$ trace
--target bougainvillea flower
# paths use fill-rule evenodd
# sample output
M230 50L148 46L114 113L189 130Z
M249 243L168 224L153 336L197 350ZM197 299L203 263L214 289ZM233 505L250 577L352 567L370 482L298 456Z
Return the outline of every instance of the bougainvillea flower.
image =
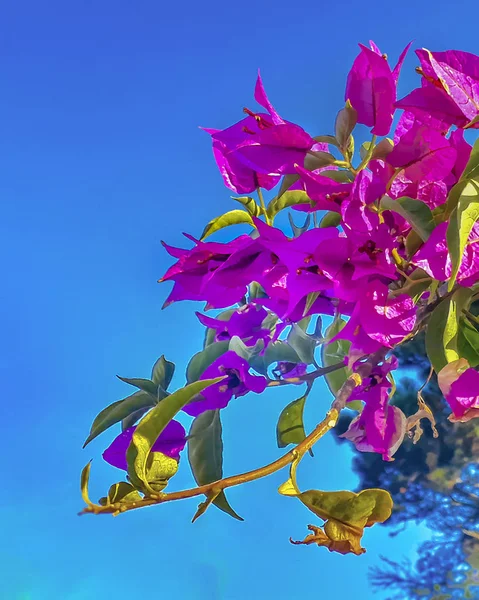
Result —
M279 181L280 175L271 175L257 172L252 168L241 161L237 154L229 150L227 146L222 142L218 140L213 140L213 154L221 175L226 186L237 194L251 193L258 188L263 188L270 191ZM205 129L211 136L219 130Z
M426 242L416 253L412 259L411 263L422 269L429 275L439 281L446 281L451 276L451 261L447 246L446 233L448 224L445 222L437 225ZM479 240L479 225L477 222L473 227L469 237L469 243L465 247L461 263L456 280L461 285L465 287L469 287L479 280L479 243L474 240Z
M396 104L398 107L405 108L414 112L420 117L428 113L432 116L440 119L449 125L455 125L459 127L466 127L479 113L479 57L469 53L460 51L432 52L426 49L421 49L416 51L421 63L420 71L423 76L423 87L414 91ZM471 126L479 128L479 122Z
M246 304L235 311L228 320L216 319L200 313L196 312L197 317L203 325L216 331L215 337L215 341L227 341L236 336L240 338L246 345L254 346L257 341L261 339L267 344L270 339L270 329L263 328L262 324L269 314L264 308L251 304Z
M263 392L267 385L267 381L265 377L252 375L248 372L250 368L246 360L245 360L232 351L228 351L214 361L204 372L199 379L207 379L225 375L227 378L205 389L201 394L202 399L193 401L183 408L186 413L192 416L197 416L207 410L221 409L226 407L233 396L236 398L244 395L251 391L258 393Z
M450 144L455 148L457 153L455 165L453 167L450 175L444 179L446 183L450 188L459 180L470 158L472 147L464 138L464 130L457 129L450 134Z
M403 293L394 297L390 297L388 287L380 281L371 281L365 289L364 296L360 302L360 319L362 327L369 337L387 347L391 347L403 341L406 336L412 332L416 323L416 307L411 297Z
M394 105L396 98L396 87L400 69L409 46L403 51L398 64L392 72L385 56L381 55L378 47L372 44L373 50L360 44L361 52L355 60L351 70L348 75L345 94L345 100L349 100L358 114L358 122L372 128L372 134L383 136L388 134L393 121Z
M391 461L393 456L400 446L404 438L406 430L406 417L401 409L392 405L378 405L374 406L368 402L360 415L353 419L347 431L339 437L347 439L353 443L358 451L363 452L374 452L382 455L383 460L387 461Z
M215 308L220 308L231 305L240 300L245 295L246 287L239 282L232 283L228 286L218 286L210 282L212 276L220 266L224 264L232 255L254 243L251 237L246 235L240 236L230 243L204 242L199 241L188 235L184 235L195 242L195 246L189 250L174 248L163 243L168 253L179 260L172 265L159 282L173 280L176 284L164 304L164 308L173 302L181 300L200 300L205 301Z
M415 121L409 130L402 135L392 151L385 159L388 164L395 168L402 168L406 177L412 181L429 180L441 180L451 172L455 164L457 156L457 151L445 137L438 131Z
M479 373L474 369L469 367L468 361L463 358L452 362L445 366L438 374L438 384L452 410L449 420L455 422L466 422L474 418L479 417Z
M282 120L269 101L264 90L260 75L258 75L255 92L255 98L259 104L268 110L268 113L255 113L248 109L244 110L248 116L237 123L223 130L215 130L211 135L214 144L219 143L217 149L223 156L227 156L229 181L231 177L231 168L236 178L241 176L240 163L257 173L262 173L268 175L275 175L295 172L294 167L295 163L303 164L305 157L315 144L315 140L298 125ZM225 168L221 157L220 168Z
M304 363L295 363L280 361L273 370L272 373L279 379L290 379L299 378L306 374L307 369L307 365ZM298 384L305 383L298 379Z
M179 422L172 420L167 425L151 448L151 452L159 452L177 460L180 458L180 453L186 445L186 433L183 427ZM114 439L112 443L104 452L102 456L106 462L120 469L127 470L127 465L126 454L137 426L133 426L124 431Z
M326 176L321 174L322 170L310 171L296 164L296 172L300 175L302 184L308 196L312 201L311 205L301 205L292 208L306 212L312 212L318 210L329 210L339 212L342 201L350 195L353 183L340 183Z

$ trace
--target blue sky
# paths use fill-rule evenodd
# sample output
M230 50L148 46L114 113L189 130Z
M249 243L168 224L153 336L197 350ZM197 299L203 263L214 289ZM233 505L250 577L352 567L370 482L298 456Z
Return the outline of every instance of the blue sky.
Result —
M174 503L113 518L75 515L82 505L78 487L80 469L92 457L92 498L98 498L122 473L102 463L101 453L116 432L107 432L84 450L80 449L93 418L106 405L130 393L114 375L146 377L160 353L177 363L175 382L180 387L188 358L201 347L202 331L190 302L159 311L169 288L155 283L171 263L159 241L182 245L182 230L198 235L206 222L232 205L216 169L207 136L197 125L221 128L239 120L243 106L251 106L257 67L261 68L268 95L283 116L304 126L313 135L331 132L335 114L342 104L346 74L357 52L357 42L372 39L394 60L408 41L437 50L454 48L477 52L477 23L466 15L475 7L471 0L461 3L459 25L449 3L406 0L397 6L381 2L213 2L104 1L41 2L18 0L3 5L0 16L0 176L3 282L1 297L3 350L0 365L3 382L3 493L0 499L2 590L4 600L89 600L163 595L187 600L292 599L313 593L324 598L372 598L365 574L382 553L394 558L413 554L413 545L426 534L414 529L391 541L385 529L374 528L364 536L368 551L363 557L333 555L319 548L290 546L287 538L301 539L312 517L298 502L275 494L285 473L230 491L231 504L247 520L241 524L213 509L191 526L196 502ZM273 429L281 409L298 391L287 389L233 401L224 416L225 472L231 474L263 464L278 456ZM356 486L357 480L350 470L350 451L329 438L317 445L315 459L306 458L299 477L303 488L339 489ZM305 411L309 428L321 418L330 400L327 391L319 385ZM414 54L408 55L399 88L404 92L416 83ZM173 485L179 488L192 484L186 459Z

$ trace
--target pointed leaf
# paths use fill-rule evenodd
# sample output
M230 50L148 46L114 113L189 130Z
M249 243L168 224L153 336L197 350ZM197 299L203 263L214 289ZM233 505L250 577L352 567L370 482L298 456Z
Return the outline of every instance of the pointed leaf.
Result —
M432 313L427 326L425 341L426 345L426 351L432 366L437 373L450 362L459 359L458 344L458 339L459 321L461 317L462 310L468 307L472 294L471 290L464 288L459 288L451 297L447 297L438 304Z
M310 218L311 220L310 214L307 214L305 221L303 225L299 227L295 225L293 218L291 214L292 213L288 213L288 219L290 223L293 233L293 237L298 237L303 233L308 230L308 229L310 225Z
M155 405L155 401L150 394L140 391L128 397L113 403L101 411L94 420L89 434L83 446L84 447L104 431L114 424L119 422L131 415L140 410L146 410Z
M89 498L88 489L89 481L91 466L91 460L83 469L81 475L81 492L83 501L88 505L93 504Z
M317 142L320 143L325 143L333 145L337 147L337 148L341 148L338 141L334 136L330 135L319 135L312 138Z
M304 332L302 330L296 323L293 323L287 338L288 344L295 350L301 361L307 364L314 363L314 351L316 347L316 340Z
M336 227L340 225L341 221L341 215L334 211L328 211L321 220L319 226L320 228L331 227Z
M479 181L471 180L465 186L459 198L457 206L453 211L451 215L446 234L448 248L451 260L451 274L448 287L450 292L453 288L463 257L467 241L474 225L479 220Z
M471 367L475 367L479 365L479 333L468 319L464 318L465 319L460 319L458 337L458 353L461 358L465 358L469 363Z
M136 411L132 413L123 419L121 423L122 431L124 431L130 427L134 426L139 420L149 409L149 408L143 408Z
M202 234L200 239L203 240L215 232L230 226L240 224L248 224L254 227L254 225L250 214L243 210L232 210L214 219L207 224Z
M187 367L186 374L186 379L188 383L191 383L198 380L205 370L209 366L218 358L228 350L229 343L227 340L222 342L214 342L209 345L192 357Z
M278 421L276 430L278 447L281 448L285 447L290 444L298 444L304 440L306 436L303 420L303 415L306 396L303 396L286 406L281 413Z
M273 218L278 213L282 210L289 207L302 204L311 204L311 201L304 190L295 190L293 191L287 191L279 197L273 198L267 207L267 213L269 218Z
M176 414L198 394L206 388L224 379L222 376L217 378L197 381L178 390L166 398L145 415L136 427L129 447L127 451L128 474L131 481L134 485L151 493L155 491L149 485L147 478L147 463L152 447L168 423L174 418Z
M479 139L477 139L474 144L473 148L471 152L469 160L467 164L461 177L462 180L467 179L479 179Z
M413 229L420 237L424 242L428 239L435 226L434 218L430 209L424 202L407 197L402 197L397 199L393 199L386 195L381 198L380 207L383 210L389 210L397 213L403 217L410 224Z
M170 384L175 371L175 364L165 359L163 354L157 361L154 365L152 369L151 380L156 384L161 386L163 390L167 390Z
M254 198L249 196L242 197L232 197L232 199L242 204L250 215L257 217L261 216L262 210L260 206L256 202Z
M287 343L281 340L278 340L269 344L266 349L264 355L258 355L252 358L249 363L258 373L265 375L267 374L268 367L272 364L280 361L296 363L302 362L296 351Z
M205 412L194 419L188 437L188 459L196 482L199 486L211 483L221 479L223 475L223 453L222 428L219 409ZM213 499L213 504L231 516L239 520L244 520L230 507L223 490Z
M100 499L99 503L102 505L112 504L117 502L122 503L127 503L141 501L142 498L137 490L130 484L126 482L120 482L112 485L109 490L107 497Z
M297 182L300 178L299 174L288 174L283 177L280 187L279 191L276 198L279 199L293 184Z
M348 100L344 108L340 110L336 118L335 127L335 136L338 141L340 147L343 151L347 148L351 134L355 127L357 122L357 112Z
M336 340L338 341L323 344L321 350L321 357L323 367L331 366L340 362L347 356L350 346L350 342L346 340ZM331 373L325 375L325 379L328 386L333 395L336 396L339 390L346 380L351 374L351 370L346 366ZM325 333L325 338L330 339L339 333L346 323L343 319L336 319L327 329Z
M138 378L125 378L117 375L117 378L126 383L133 386L138 388L143 391L149 394L156 400L158 399L158 390L159 386L152 381L148 379Z

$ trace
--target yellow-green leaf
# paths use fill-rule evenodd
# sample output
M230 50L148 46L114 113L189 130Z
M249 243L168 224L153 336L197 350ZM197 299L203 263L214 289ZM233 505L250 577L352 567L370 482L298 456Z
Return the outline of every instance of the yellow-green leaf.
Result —
M463 258L464 252L469 236L474 225L479 218L479 180L470 180L464 187L458 200L458 204L451 214L446 234L448 248L451 260L451 273L448 288L450 292L453 287Z
M214 233L226 227L239 224L248 224L254 227L254 226L250 213L239 209L230 211L214 219L207 224L200 238L202 240Z
M278 213L282 210L289 207L302 204L311 204L311 201L304 190L295 190L293 191L287 191L283 194L272 199L267 208L267 213L269 218L273 218Z
M130 484L126 482L120 482L112 485L109 490L107 497L100 499L99 504L103 505L112 504L118 502L122 503L125 502L136 502L142 499L138 491Z
M319 226L320 228L331 227L337 227L341 222L341 216L338 212L332 211L328 211L321 220Z
M81 475L81 490L82 498L87 505L93 504L89 498L88 489L89 479L91 467L91 460L83 469Z
M261 216L262 210L253 197L247 196L242 197L232 197L232 199L242 204L250 215L257 217Z
M173 393L157 405L141 419L135 430L129 447L127 451L128 474L132 483L137 487L151 493L155 491L148 485L147 476L147 461L153 445L165 427L183 407L187 404L198 394L206 388L221 381L223 377L197 381Z
M459 323L463 309L468 307L472 294L471 290L464 288L460 288L453 295L442 300L436 307L432 313L427 325L425 341L426 345L426 351L432 366L437 373L450 362L459 359L458 344L458 339Z
M303 418L304 407L306 399L306 395L289 404L284 408L279 417L276 430L277 438L277 444L280 449L290 444L297 444L301 442L305 439L306 435L304 427Z
M351 343L346 340L337 340L337 341L323 344L321 350L322 367L328 367L343 361L349 350ZM326 382L332 394L336 396L339 390L351 373L351 370L346 366L342 368L325 375ZM334 321L327 329L325 333L325 339L330 339L337 335L346 324L344 320L340 318ZM351 407L349 402L348 407L357 409L361 408L360 402Z

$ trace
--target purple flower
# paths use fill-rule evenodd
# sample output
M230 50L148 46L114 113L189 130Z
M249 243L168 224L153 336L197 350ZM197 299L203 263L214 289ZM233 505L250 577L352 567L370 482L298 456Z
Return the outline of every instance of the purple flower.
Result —
M445 222L437 225L426 242L416 253L412 259L411 263L422 269L429 275L439 281L445 281L450 278L451 270L451 261L447 246L446 233L448 224ZM475 240L479 240L479 225L477 222L473 227L469 237L469 242L465 247L461 263L457 277L458 284L464 287L469 287L479 280L479 244Z
M453 422L466 422L474 418L479 417L479 373L474 369L469 367L468 361L463 358L452 362L445 366L438 374L438 384L452 410L449 420Z
M340 212L341 202L350 195L353 183L340 183L322 174L323 170L309 171L296 164L296 172L300 175L302 184L308 196L312 201L312 205L299 205L293 208L307 212L312 212L318 210L328 210Z
M426 49L416 50L421 63L420 71L423 76L423 84L421 88L415 90L395 105L400 108L404 108L412 112L421 119L426 115L430 115L445 126L446 130L452 125L462 128L468 125L479 113L479 57L469 53L451 50L444 52L431 52ZM472 126L478 128L479 122Z
M304 363L295 363L280 361L272 371L275 376L279 379L288 379L297 378L301 377L306 374L307 369L307 365ZM297 384L303 383L302 381L298 381Z
M403 168L405 176L411 181L430 180L441 180L451 172L456 162L457 152L449 140L444 137L439 131L423 125L419 121L414 121L406 132L402 134L394 148L386 157L386 162L394 168Z
M259 73L255 90L255 98L269 113L256 113L248 109L244 109L247 117L225 130L206 130L211 133L217 161L226 183L231 189L239 187L245 190L257 180L270 188L278 175L288 173L295 173L294 168L295 163L303 164L305 156L315 145L313 138L297 125L283 120L274 109L266 95ZM267 175L268 179L260 179L260 174Z
M386 56L380 54L376 46L371 43L372 50L360 44L361 52L355 60L347 79L345 100L349 100L358 114L358 122L372 128L372 133L380 136L387 135L392 125L397 81L401 66L409 46L404 50L393 72L388 64Z
M200 379L207 379L227 375L227 379L224 380L207 388L201 393L202 399L190 403L183 408L186 413L192 416L197 416L207 410L221 409L226 407L233 396L236 398L244 395L251 391L258 393L263 392L267 384L266 378L262 376L254 376L249 373L249 366L246 360L245 360L232 351L228 351L210 365L203 373Z
M180 459L180 453L186 445L186 433L183 427L179 422L172 420L166 426L152 447L151 452L159 452L176 460ZM134 426L127 429L115 438L109 447L103 452L103 459L111 465L123 470L127 471L127 465L126 454L137 426Z
M262 327L263 322L269 313L264 308L251 304L246 304L234 312L228 320L216 319L200 313L196 312L197 317L203 325L216 330L215 341L229 341L232 337L237 336L242 339L245 344L249 346L254 346L257 341L262 339L266 345L270 339L270 330Z

